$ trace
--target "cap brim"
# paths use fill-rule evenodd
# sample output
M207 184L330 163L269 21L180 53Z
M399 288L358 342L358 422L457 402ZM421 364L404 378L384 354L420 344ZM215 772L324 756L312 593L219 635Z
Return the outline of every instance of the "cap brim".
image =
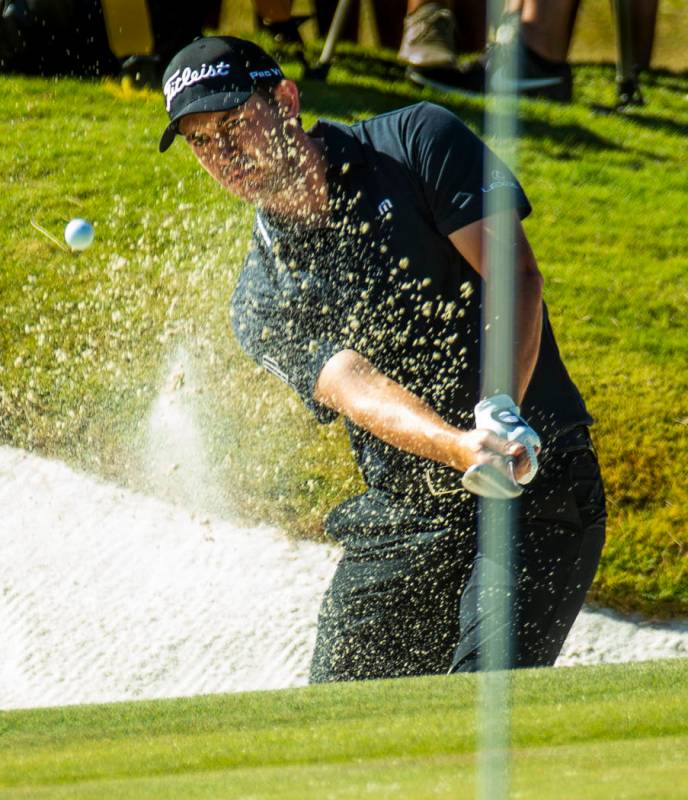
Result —
M195 113L214 112L233 109L245 102L252 96L253 92L223 92L200 98L188 104L173 117L161 136L159 144L159 152L165 152L172 144L177 134L179 134L178 121L183 117Z

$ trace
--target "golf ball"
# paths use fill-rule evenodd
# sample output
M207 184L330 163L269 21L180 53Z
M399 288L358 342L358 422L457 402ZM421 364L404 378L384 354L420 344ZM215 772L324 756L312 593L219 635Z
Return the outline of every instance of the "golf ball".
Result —
M94 237L94 230L92 225L86 220L79 218L74 218L65 226L64 237L66 242L72 250L86 250L91 244Z

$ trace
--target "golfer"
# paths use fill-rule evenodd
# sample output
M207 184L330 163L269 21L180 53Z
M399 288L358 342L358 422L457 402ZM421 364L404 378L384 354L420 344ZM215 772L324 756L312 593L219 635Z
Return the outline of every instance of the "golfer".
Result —
M233 37L213 37L194 41L175 56L162 79L169 121L159 146L164 152L178 134L187 141L203 168L229 192L257 206L252 241L231 302L232 325L243 349L269 372L292 387L321 424L343 415L355 457L368 488L330 513L325 527L345 551L321 607L310 677L314 682L376 678L476 670L479 664L481 600L477 577L482 556L477 540L478 499L461 482L469 475L490 479L521 492L512 576L502 575L503 585L512 584L512 667L548 666L554 663L594 576L604 539L605 513L603 486L587 427L593 422L561 359L542 298L542 278L520 221L532 210L521 187L503 164L484 180L485 146L451 112L425 102L351 125L320 121L308 132L301 127L298 88L260 47ZM484 244L495 232L483 204L490 193L497 213L513 217L516 280L515 397L480 398L481 301L486 267ZM492 419L502 418L539 437L537 446L475 424L474 409L482 399Z

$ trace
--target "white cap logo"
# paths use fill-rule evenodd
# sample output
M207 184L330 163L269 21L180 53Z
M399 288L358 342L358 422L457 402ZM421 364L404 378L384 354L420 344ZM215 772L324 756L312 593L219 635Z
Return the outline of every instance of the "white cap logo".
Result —
M213 65L202 64L200 71L189 67L177 69L166 82L163 88L163 91L166 98L166 108L169 113L172 101L182 90L199 82L207 78L227 75L230 71L230 67L225 61L220 61Z

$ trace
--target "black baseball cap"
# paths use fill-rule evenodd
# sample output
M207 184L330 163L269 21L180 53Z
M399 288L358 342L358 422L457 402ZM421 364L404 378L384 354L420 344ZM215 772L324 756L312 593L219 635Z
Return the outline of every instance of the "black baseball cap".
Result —
M166 68L162 81L162 86L170 121L160 139L159 148L161 153L169 148L178 132L178 120L183 116L194 113L228 110L243 104L261 86L273 86L284 78L281 68L273 59L258 46L252 42L233 37L206 37L196 39L176 54Z

